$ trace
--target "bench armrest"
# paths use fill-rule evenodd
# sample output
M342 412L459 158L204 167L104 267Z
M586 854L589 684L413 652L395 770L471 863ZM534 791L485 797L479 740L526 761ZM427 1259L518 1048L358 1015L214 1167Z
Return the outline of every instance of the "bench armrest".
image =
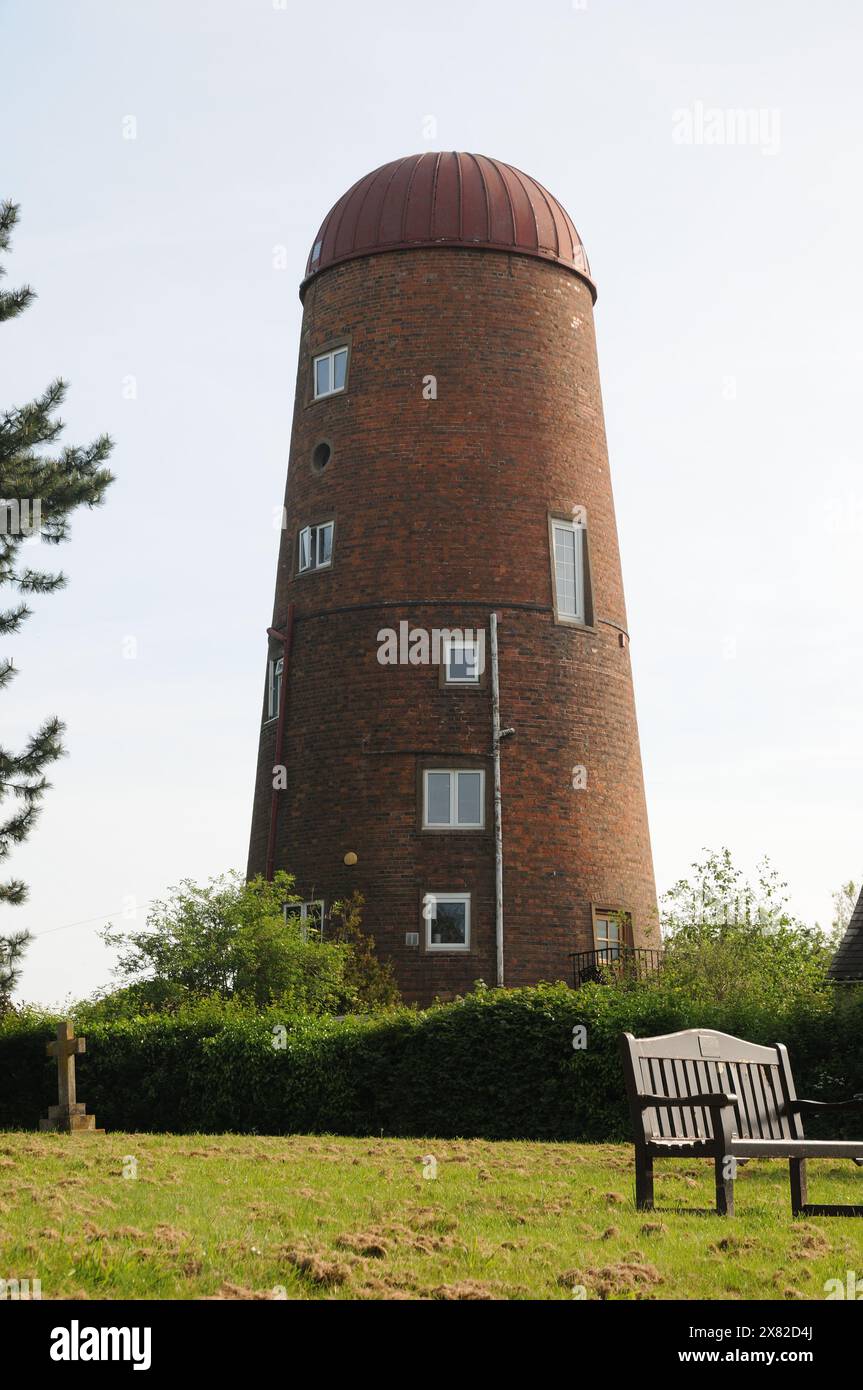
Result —
M710 1093L684 1097L669 1097L653 1094L640 1094L637 1098L639 1107L643 1109L656 1106L665 1107L688 1107L721 1108L738 1104L738 1097L731 1093Z
M801 1110L818 1112L848 1109L863 1109L863 1093L859 1093L849 1100L823 1102L804 1099L799 1099L789 1103L789 1109L796 1112Z

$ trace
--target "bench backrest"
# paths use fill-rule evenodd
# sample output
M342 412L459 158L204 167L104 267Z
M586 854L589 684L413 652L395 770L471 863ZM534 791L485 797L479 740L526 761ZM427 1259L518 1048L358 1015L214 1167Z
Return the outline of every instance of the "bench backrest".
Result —
M636 1137L646 1139L714 1139L713 1117L709 1108L694 1106L667 1108L658 1105L641 1110L636 1097L651 1094L681 1098L700 1094L733 1093L739 1098L734 1108L734 1132L740 1137L759 1139L801 1138L803 1133L799 1115L787 1107L796 1097L787 1051L783 1044L767 1047L712 1030L696 1029L658 1037L638 1039L626 1032L621 1040L628 1092Z

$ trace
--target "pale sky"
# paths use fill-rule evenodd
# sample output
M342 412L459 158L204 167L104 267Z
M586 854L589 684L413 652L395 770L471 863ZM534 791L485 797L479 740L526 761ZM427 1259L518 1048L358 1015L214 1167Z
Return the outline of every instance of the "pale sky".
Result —
M31 883L28 905L2 909L1 931L26 926L36 934L18 997L52 1003L108 982L112 958L95 934L106 920L144 924L144 904L176 881L245 866L263 678L292 408L301 307L296 291L313 237L327 209L361 174L408 152L447 148L485 153L529 171L565 204L585 242L599 290L596 319L657 882L664 891L705 847L727 844L747 871L766 853L790 884L793 909L807 920L829 921L832 890L863 871L860 385L863 19L856 0L728 0L722 5L679 0L536 0L300 4L297 0L96 0L74 3L1 3L3 195L23 204L6 284L33 283L38 302L0 334L0 407L32 399L55 374L69 378L66 440L82 444L105 429L114 436L116 482L103 509L73 518L73 542L56 552L71 581L63 594L38 599L22 635L4 642L21 673L0 699L0 738L15 748L51 712L67 720L69 757L55 768L40 825L5 870Z

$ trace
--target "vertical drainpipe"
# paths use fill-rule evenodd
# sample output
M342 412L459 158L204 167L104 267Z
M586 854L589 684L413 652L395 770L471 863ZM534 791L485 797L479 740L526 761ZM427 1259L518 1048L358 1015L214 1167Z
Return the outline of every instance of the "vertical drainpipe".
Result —
M294 604L290 603L288 607L287 621L284 633L269 627L268 635L281 640L283 644L283 666L279 696L279 704L275 751L275 765L281 765L283 760L284 733L286 717L288 678L294 619ZM274 867L279 793L274 783L271 798L270 818L266 862L266 880L272 881L274 873Z
M495 923L497 970L497 986L504 986L504 959L503 868L502 809L500 752L500 705L497 614L493 611L490 615L490 634L492 677L492 718L494 789L495 878Z

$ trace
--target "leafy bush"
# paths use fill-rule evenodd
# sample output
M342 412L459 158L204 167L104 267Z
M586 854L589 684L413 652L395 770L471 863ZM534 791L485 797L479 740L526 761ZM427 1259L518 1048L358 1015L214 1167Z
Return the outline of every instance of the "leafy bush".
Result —
M561 984L514 990L485 990L421 1013L404 1008L345 1018L290 1014L276 1007L257 1013L236 1001L208 1000L170 1014L108 1020L77 1012L77 1027L86 1027L87 1051L78 1061L79 1095L103 1126L115 1130L370 1134L607 1141L627 1139L630 1132L618 1047L622 1030L648 1035L707 1025L763 1043L787 1042L801 1095L817 1098L843 1097L863 1089L863 989L822 986L801 996L715 999L692 997L672 977L626 986L590 984L576 992ZM0 1128L32 1128L56 1097L56 1067L44 1055L54 1020L39 1013L20 1011L0 1020ZM860 1119L832 1116L822 1123L822 1134L859 1136ZM573 1031L580 1024L586 1029L586 1048L573 1048Z
M354 1006L368 1011L395 1006L401 1000L391 963L380 963L376 954L375 939L361 930L362 910L365 900L362 894L355 890L348 899L334 901L330 909L327 921L327 932L335 942L347 947L344 975L345 987L355 1002Z
M169 900L152 904L145 928L124 932L108 926L102 934L104 942L119 951L116 973L123 985L90 1001L89 1020L131 1018L148 1013L171 1013L205 999L236 1000L261 1010L277 1003L284 1012L336 1013L380 1007L399 1001L391 971L376 960L373 939L360 931L362 896L332 906L332 938L322 939L319 927L305 923L289 908L299 903L292 876L280 870L270 882L259 876L246 883L238 873L228 873L201 886L187 879L171 890Z
M691 878L679 880L662 899L663 965L664 986L689 996L697 1005L734 1007L739 1011L782 1015L794 1001L802 1008L810 1004L817 1011L826 986L825 974L831 952L822 934L798 921L789 910L787 887L766 858L758 865L755 884L749 882L734 864L728 848L716 852L704 851L705 857L691 866Z
M791 1009L820 1011L830 993L825 974L830 955L819 937L803 929L784 925L763 929L740 923L714 925L707 923L683 928L666 940L658 989L663 993L688 1000L702 1012L718 1009L727 1018L751 1019L756 1028L758 1018L783 1018Z

